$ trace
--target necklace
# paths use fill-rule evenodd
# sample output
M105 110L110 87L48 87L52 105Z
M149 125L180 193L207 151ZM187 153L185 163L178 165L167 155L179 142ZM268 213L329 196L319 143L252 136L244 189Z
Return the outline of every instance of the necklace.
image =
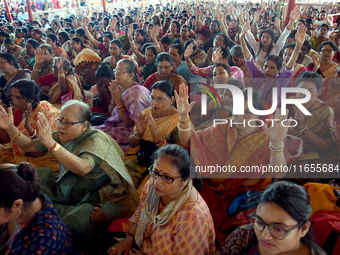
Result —
M315 101L314 101L311 106L306 110L308 110L312 109L312 108L314 105Z

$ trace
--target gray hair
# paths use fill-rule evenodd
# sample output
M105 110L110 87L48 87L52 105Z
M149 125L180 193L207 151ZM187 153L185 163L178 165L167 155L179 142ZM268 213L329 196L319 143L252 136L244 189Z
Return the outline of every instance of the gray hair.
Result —
M68 71L69 73L70 69L72 69L70 61L66 58L64 63L63 68L67 73ZM56 63L56 59L57 60L61 61L61 58L59 57L55 57L53 60L53 67Z
M230 53L230 55L237 58L244 58L244 53L243 55L242 47L239 45L235 45L231 48Z
M81 101L77 100L70 100L64 104L61 108L60 112L61 112L67 108L72 106L72 110L76 109L77 113L78 114L76 114L79 120L80 121L84 122L88 122L88 127L90 127L92 119L92 114L89 106L85 103Z
M137 82L138 80L137 66L136 65L132 60L128 59L123 59L119 61L118 60L117 66L120 62L124 63L128 73L130 74L134 74L133 79L133 80Z
M53 52L53 51L52 47L48 44L43 44L38 47L40 49L44 47L47 48L47 49L51 55Z

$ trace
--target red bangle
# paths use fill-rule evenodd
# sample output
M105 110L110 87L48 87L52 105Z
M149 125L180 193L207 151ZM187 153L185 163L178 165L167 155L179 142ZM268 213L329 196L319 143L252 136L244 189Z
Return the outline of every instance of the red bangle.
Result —
M54 149L57 145L57 142L55 142L55 143L52 147L48 149L48 153L49 152Z

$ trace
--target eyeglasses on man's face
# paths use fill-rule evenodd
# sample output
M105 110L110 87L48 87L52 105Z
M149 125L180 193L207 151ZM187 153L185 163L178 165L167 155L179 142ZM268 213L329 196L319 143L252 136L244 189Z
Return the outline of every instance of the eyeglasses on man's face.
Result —
M167 184L171 184L177 179L181 178L181 176L175 178L167 176L168 175L162 175L156 170L158 169L154 169L154 165L153 165L148 168L148 169L150 176L155 180L157 180L159 176L160 178L161 176L162 181Z

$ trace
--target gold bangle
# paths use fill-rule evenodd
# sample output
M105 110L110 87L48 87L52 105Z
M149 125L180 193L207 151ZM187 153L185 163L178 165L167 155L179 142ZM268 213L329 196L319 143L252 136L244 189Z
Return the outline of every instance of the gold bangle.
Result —
M137 136L135 131L133 134L133 135L135 138L139 140L143 138Z
M186 121L181 121L179 118L179 122L183 124L187 123L190 119L189 117Z
M123 105L121 105L116 108L119 110L125 106Z
M68 150L64 149L62 152L55 156L56 159L58 159L58 157L59 157Z
M29 133L27 133L27 137L31 139L35 137L36 135L36 130L35 128L32 136L29 135Z
M156 146L160 146L161 142L165 139L161 138L159 142L159 143L156 144Z
M189 122L189 127L185 129L179 127L180 122L179 124L178 122L177 126L179 131L184 131L182 132L189 131L190 131L191 127L190 128L190 124Z
M58 74L58 77L66 77L65 74Z
M33 70L33 71L40 72L40 70L36 69L34 65Z
M50 150L53 152L57 152L61 147L61 146L58 142L55 147L52 149Z
M14 137L10 137L12 141L15 141L20 138L21 134L20 130L19 133L16 137L12 138Z

